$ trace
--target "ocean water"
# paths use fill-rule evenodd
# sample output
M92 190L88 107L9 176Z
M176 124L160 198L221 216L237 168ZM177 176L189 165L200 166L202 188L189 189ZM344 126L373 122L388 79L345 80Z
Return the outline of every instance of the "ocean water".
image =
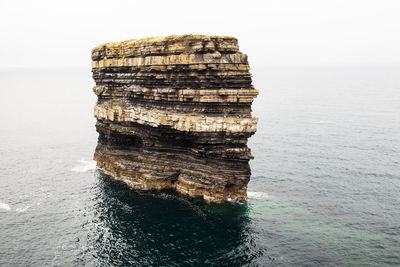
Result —
M192 200L172 192L148 192L134 191L98 172L92 157L97 141L97 134L94 127L93 108L96 99L91 90L93 84L89 69L0 70L0 266L154 265L161 266L369 266L400 265L400 66L253 67L254 84L261 94L254 103L253 114L260 118L258 132L248 141L255 158L251 163L252 174L246 203L227 203L220 205L209 205L197 199Z

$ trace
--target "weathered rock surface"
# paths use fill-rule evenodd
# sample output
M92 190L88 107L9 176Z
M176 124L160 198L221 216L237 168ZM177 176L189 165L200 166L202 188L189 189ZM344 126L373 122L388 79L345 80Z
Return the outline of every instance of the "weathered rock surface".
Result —
M251 84L251 76L246 55L238 51L237 39L230 37L192 35L158 37L103 44L92 49L92 71L96 86L92 89L98 97L94 112L97 119L96 129L99 133L98 145L94 157L99 167L103 172L123 181L134 188L148 190L173 189L181 193L194 197L202 197L209 202L220 202L227 199L240 200L246 199L246 191L250 176L250 168L248 162L252 157L246 141L256 130L257 118L251 117L251 103L258 93Z

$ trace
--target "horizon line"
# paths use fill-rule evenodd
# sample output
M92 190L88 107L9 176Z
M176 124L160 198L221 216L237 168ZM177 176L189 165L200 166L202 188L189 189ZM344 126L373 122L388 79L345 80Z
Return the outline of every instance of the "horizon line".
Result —
M297 67L303 66L306 67L315 67L346 66L380 66L384 65L389 66L393 66L400 65L400 61L394 61L364 62L358 62L298 62L284 63L286 62L278 63L279 62L271 63L253 63L255 62L249 64L251 68L256 67L292 67L290 66ZM55 65L51 66L52 65L46 66L18 66L8 67L0 66L0 71L9 70L37 70L60 69L86 69L91 72L91 63L86 66L81 65L71 66L59 66Z

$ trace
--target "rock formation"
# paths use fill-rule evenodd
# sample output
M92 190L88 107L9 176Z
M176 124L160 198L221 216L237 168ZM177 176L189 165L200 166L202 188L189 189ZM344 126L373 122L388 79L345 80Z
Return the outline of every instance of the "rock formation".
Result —
M246 141L256 130L257 118L251 117L251 103L258 93L251 84L251 76L246 54L239 53L237 39L229 37L194 35L183 35L158 38L148 38L103 44L92 49L92 71L96 85L93 90L99 98L94 110L97 121L96 128L99 134L98 144L94 156L99 168L105 173L123 181L133 188L148 190L173 189L181 193L194 197L203 197L206 201L219 202L229 199L238 200L246 200L246 188L250 178L249 161L252 157Z

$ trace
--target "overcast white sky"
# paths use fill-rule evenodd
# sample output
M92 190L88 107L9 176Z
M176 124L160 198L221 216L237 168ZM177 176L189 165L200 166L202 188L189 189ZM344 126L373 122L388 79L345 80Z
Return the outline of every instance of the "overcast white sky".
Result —
M400 63L400 0L309 0L217 1L151 1L147 0L135 1L110 0L106 1L98 0L40 1L0 0L0 28L1 32L0 53L0 68L35 67L68 67L73 66L90 67L90 50L100 43L152 36L160 36L191 33L198 34L232 35L239 39L240 50L249 55L250 64L332 64L355 63Z

